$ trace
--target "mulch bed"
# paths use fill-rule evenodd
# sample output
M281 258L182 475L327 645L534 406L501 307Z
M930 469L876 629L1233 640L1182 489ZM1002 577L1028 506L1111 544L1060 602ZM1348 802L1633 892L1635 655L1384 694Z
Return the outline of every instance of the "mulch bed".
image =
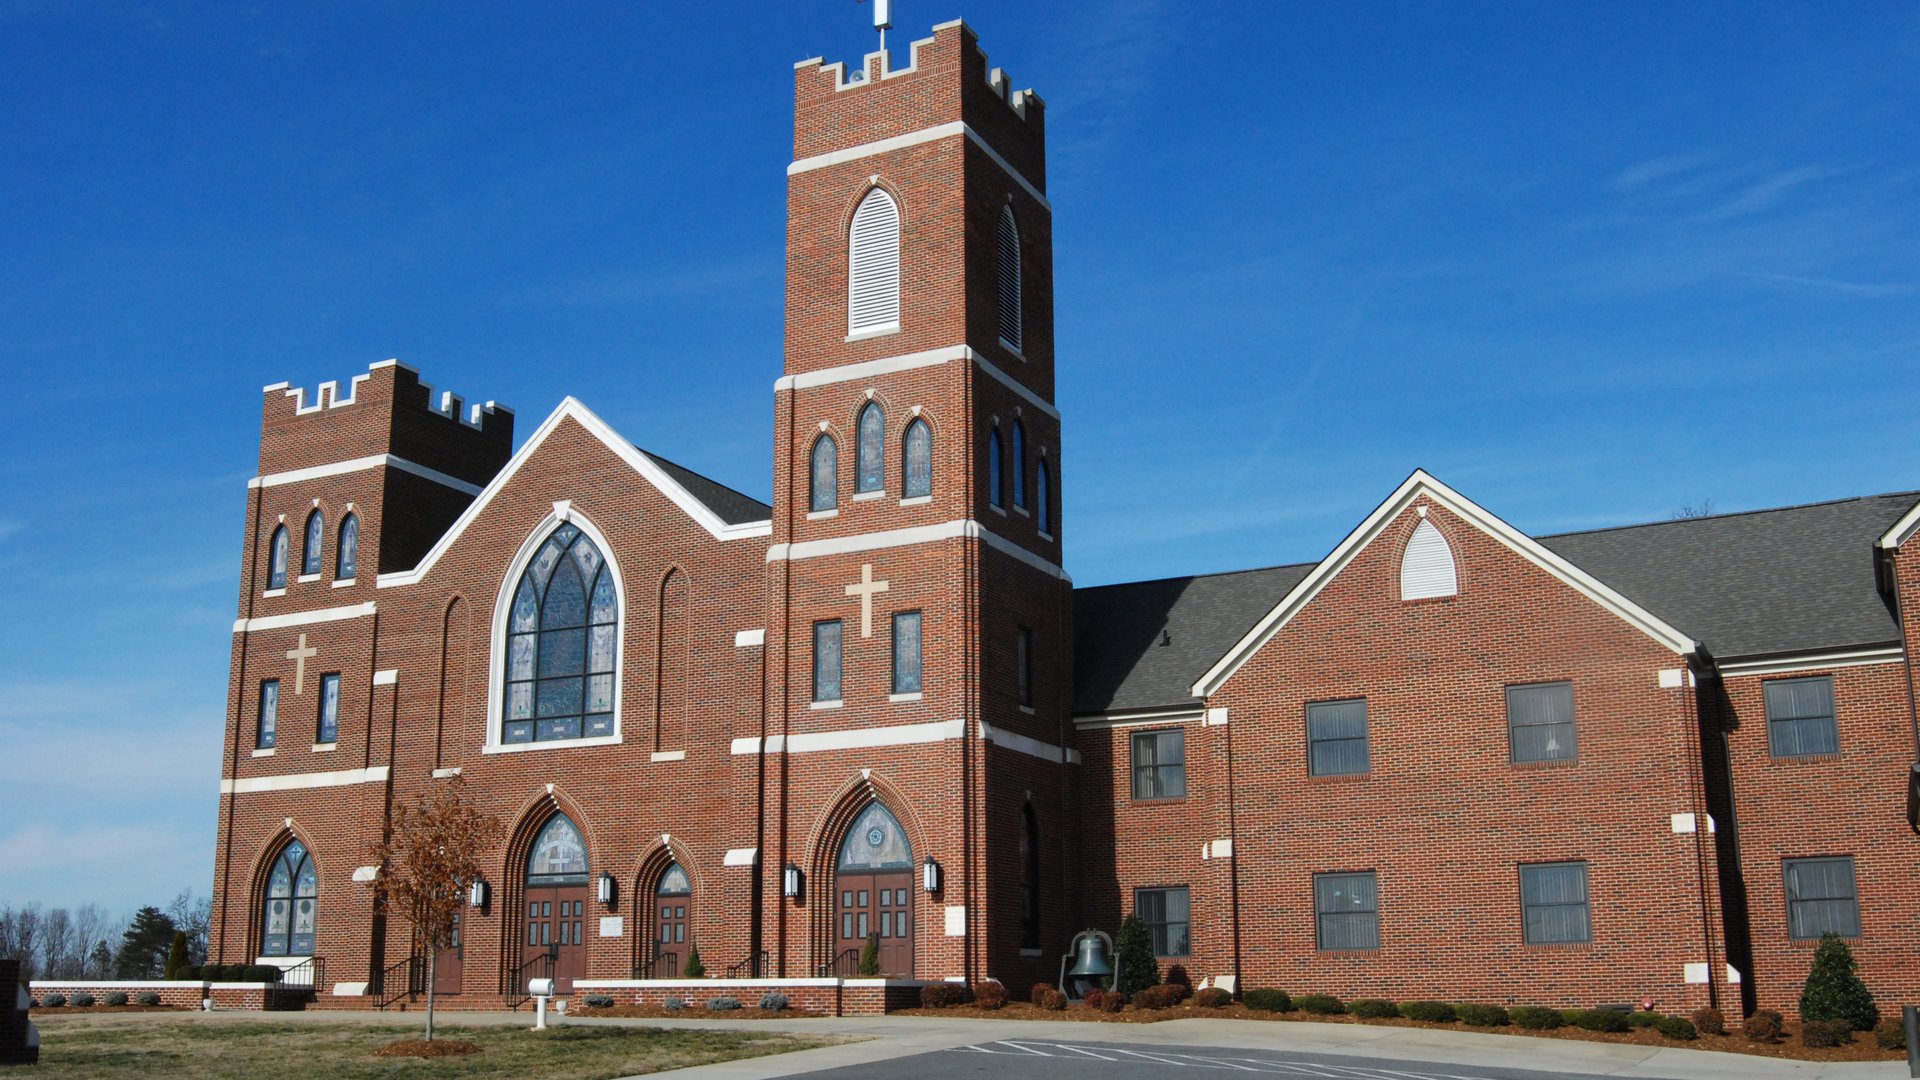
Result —
M1541 1038L1629 1044L1758 1055L1791 1060L1838 1062L1905 1060L1904 1050L1880 1050L1872 1032L1856 1032L1852 1044L1831 1048L1808 1048L1800 1042L1798 1025L1786 1025L1787 1037L1776 1043L1758 1043L1737 1032L1724 1036L1702 1035L1691 1041L1670 1040L1648 1027L1622 1033L1601 1033L1570 1026L1549 1030L1530 1030L1513 1027L1473 1027L1458 1023L1441 1024L1401 1019L1357 1019L1349 1015L1319 1016L1298 1011L1279 1013L1252 1010L1239 1003L1212 1009L1186 1004L1162 1010L1144 1010L1130 1005L1117 1015L1076 1005L1061 1011L1045 1010L1026 1002L1012 1001L999 1011L972 1006L936 1009L896 1010L892 1015L989 1019L1124 1023L1152 1023L1179 1019L1214 1018L1288 1022L1367 1024Z
M432 1058L462 1056L481 1053L481 1047L471 1041L451 1039L438 1039L431 1041L411 1039L395 1042L375 1052L373 1056L386 1057Z
M33 1014L46 1016L53 1015L80 1015L135 1012L144 1013L157 1013L173 1011L199 1011L196 1007L179 1005L157 1005L151 1006L135 1005L113 1006L97 1004L92 1006L76 1006L70 1005L58 1007L39 1006L30 1010Z
M694 1019L739 1019L750 1020L773 1019L801 1019L823 1017L824 1013L796 1009L776 1010L764 1010L756 1007L727 1010L710 1010L701 1005L692 1004L681 1010L668 1010L659 1006L619 1005L607 1007L577 1006L569 1008L564 1015L571 1017L595 1018Z

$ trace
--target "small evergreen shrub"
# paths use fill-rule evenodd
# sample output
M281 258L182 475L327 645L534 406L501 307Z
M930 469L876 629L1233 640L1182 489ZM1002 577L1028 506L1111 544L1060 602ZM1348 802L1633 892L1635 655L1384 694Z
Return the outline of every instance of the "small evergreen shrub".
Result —
M1101 998L1100 1007L1101 1011L1112 1014L1119 1014L1129 1002L1129 997L1125 993L1117 991L1106 991Z
M875 932L868 935L858 962L857 975L861 977L872 977L880 975L879 946L879 934Z
M1712 1008L1701 1008L1692 1013L1692 1022L1699 1033L1708 1035L1721 1036L1726 1034L1725 1019L1724 1015L1720 1010Z
M109 1006L124 1006L128 1004L128 995L122 991L114 991L105 996L104 1003Z
M1801 1024L1801 1038L1804 1045L1810 1048L1831 1048L1851 1043L1853 1030L1850 1024L1843 1020L1807 1020Z
M1374 998L1362 998L1353 1000L1346 1005L1348 1010L1353 1016L1372 1019L1400 1016L1400 1007L1391 1001Z
M1872 1030L1879 1021L1879 1012L1872 995L1857 973L1858 966L1844 939L1830 932L1823 935L1814 956L1811 969L1800 999L1800 1011L1803 1021L1843 1021L1853 1030Z
M677 996L669 996L664 999L662 1007L667 1011L672 1012L678 1012L686 1009L687 1003L685 999Z
M1487 1027L1507 1026L1510 1022L1508 1010L1501 1006L1469 1003L1461 1003L1455 1007L1461 1021L1470 1026Z
M1597 1032L1616 1033L1625 1032L1630 1029L1627 1013L1611 1009L1592 1009L1582 1011L1578 1019L1574 1021L1575 1025L1584 1029Z
M1049 1011L1062 1011L1066 1009L1068 1000L1065 994L1057 990L1050 989L1042 998L1039 1006L1043 1009Z
M974 1002L978 1007L988 1010L999 1010L1009 1002L1009 995L1005 986L997 981L988 981L983 983L974 990Z
M762 995L758 1004L759 1009L766 1011L786 1011L789 1007L789 999L783 994L776 992L769 992Z
M937 983L921 988L921 1004L923 1008L941 1009L956 1007L968 1003L971 996L964 985L956 983Z
M1126 916L1115 939L1117 986L1126 992L1134 994L1147 987L1157 985L1162 981L1150 933L1137 913Z
M1232 1003L1232 995L1223 989L1215 987L1209 987L1196 992L1193 1000L1196 1005L1203 1008L1219 1008L1224 1007Z
M81 1008L90 1007L94 1005L96 1001L95 997L90 993L85 991L81 991L74 994L70 1000L71 1006Z
M1562 1026L1563 1018L1558 1010L1534 1006L1519 1006L1507 1010L1510 1018L1516 1026L1529 1030L1552 1030Z
M586 1006L592 1008L603 1008L612 1007L615 1003L614 998L608 995L598 994L591 994L583 996L582 1003Z
M187 934L183 931L177 930L173 933L168 955L163 967L162 980L173 980L177 978L177 972L187 964Z
M1699 1038L1699 1033L1695 1023L1683 1017L1673 1016L1660 1016L1654 1025L1655 1029L1665 1038L1681 1041L1689 1041Z
M1433 1001L1412 1001L1403 1003L1399 1007L1399 1014L1407 1018L1432 1023L1452 1023L1457 1021L1458 1015L1453 1006L1445 1002Z
M1880 1022L1874 1029L1876 1042L1881 1049L1892 1050L1904 1050L1906 1046L1906 1037L1903 1021L1897 1018L1888 1018Z
M1295 1008L1295 1003L1286 991L1275 989L1252 989L1245 992L1243 1000L1248 1008L1256 1011L1289 1012Z
M1036 1006L1041 1005L1045 994L1056 989L1053 985L1042 982L1035 982L1030 989L1030 1002Z
M1320 994L1309 994L1296 999L1296 1003L1300 1009L1308 1013L1318 1015L1334 1015L1346 1013L1346 1007L1336 996Z
M44 1007L40 998L36 997L29 997L29 1009L36 1009Z
M43 1000L43 1007L48 1008L60 1008L67 1005L67 999L65 995L58 993L54 993L46 996Z
M1627 1020L1630 1027L1638 1029L1657 1026L1658 1022L1663 1018L1663 1014L1648 1010L1637 1010L1627 1014Z
M1751 1040L1766 1043L1776 1042L1783 1034L1783 1017L1778 1011L1766 1009L1759 1009L1746 1018L1743 1027L1744 1034Z
M158 993L151 991L143 991L136 996L135 1000L138 1005L151 1007L161 1005L161 999Z
M1573 1026L1578 1026L1580 1018L1584 1016L1587 1010L1576 1008L1558 1009L1564 1025Z
M690 943L687 959L682 969L682 977L690 979L697 979L706 977L706 970L696 943Z
M741 1009L742 1005L738 998L731 996L720 996L707 1001L706 1008L711 1011L729 1011Z

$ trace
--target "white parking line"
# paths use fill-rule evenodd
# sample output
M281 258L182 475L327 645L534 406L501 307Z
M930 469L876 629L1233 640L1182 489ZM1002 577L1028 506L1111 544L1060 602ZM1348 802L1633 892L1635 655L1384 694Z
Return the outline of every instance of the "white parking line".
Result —
M1064 1050L1094 1058L1098 1060L1111 1062L1119 1059L1107 1056L1086 1048L1069 1044L1045 1044L1057 1049Z
M1050 1057L1053 1056L1043 1051L1034 1049L1017 1042L1003 1040L996 1043L996 1045L1007 1046L1031 1054L1044 1057Z
M1259 1058L1234 1058L1186 1054L1170 1051L1142 1051L1103 1045L1097 1049L1073 1044L1004 1040L991 1044L978 1044L947 1048L952 1052L980 1053L1007 1056L1067 1057L1071 1055L1106 1062L1134 1059L1154 1064L1320 1078L1324 1080L1488 1080L1481 1076L1419 1072L1373 1067L1349 1066L1323 1062L1290 1061Z

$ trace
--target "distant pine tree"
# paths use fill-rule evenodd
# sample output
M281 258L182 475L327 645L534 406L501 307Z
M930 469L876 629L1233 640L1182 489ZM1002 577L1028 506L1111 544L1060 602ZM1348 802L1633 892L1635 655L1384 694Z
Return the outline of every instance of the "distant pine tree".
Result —
M1872 1030L1879 1021L1879 1011L1869 990L1857 974L1857 965L1846 942L1836 934L1830 932L1823 935L1814 956L1811 969L1800 1000L1800 1010L1803 1021L1841 1021L1860 1031Z
M1124 919L1115 942L1117 957L1117 988L1130 995L1162 981L1149 930L1137 914L1129 914Z
M122 943L114 958L114 974L118 979L154 980L162 974L175 932L173 921L156 907L148 906L139 909L123 936Z
M174 980L180 968L186 965L188 953L188 936L184 930L175 930L169 953L163 971L162 978L166 980Z

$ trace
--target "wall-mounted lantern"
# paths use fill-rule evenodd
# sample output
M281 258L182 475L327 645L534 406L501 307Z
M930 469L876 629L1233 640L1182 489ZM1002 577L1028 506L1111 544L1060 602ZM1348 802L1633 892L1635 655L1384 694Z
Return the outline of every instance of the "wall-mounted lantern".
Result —
M615 879L610 872L603 871L598 880L597 899L603 905L610 908L613 906L615 897Z
M924 860L922 868L923 874L923 887L925 892L930 893L938 892L941 887L942 868L930 855Z
M792 863L788 863L782 872L782 894L788 898L798 898L802 893L802 873L799 867Z
M487 902L488 894L488 884L482 879L477 879L469 884L467 899L470 907L476 909L483 908Z

